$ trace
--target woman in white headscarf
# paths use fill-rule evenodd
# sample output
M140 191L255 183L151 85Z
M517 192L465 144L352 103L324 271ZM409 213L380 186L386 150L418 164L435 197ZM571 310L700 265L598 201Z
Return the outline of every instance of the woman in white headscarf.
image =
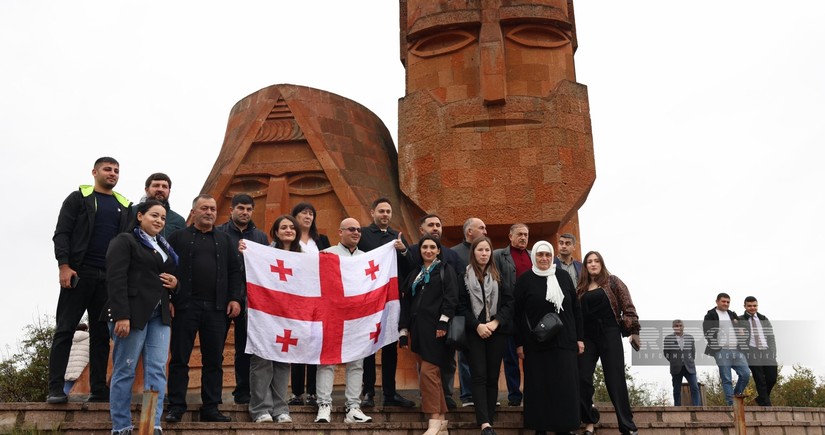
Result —
M580 422L579 393L577 355L584 351L582 318L574 284L567 272L555 266L553 246L545 241L538 241L531 250L532 270L524 273L517 281L515 289L515 314L514 321L517 326L516 344L518 356L523 359L524 379L524 427L535 430L537 435L552 433L568 433L578 429ZM537 341L530 331L550 311L558 314L564 326L556 336L544 342Z

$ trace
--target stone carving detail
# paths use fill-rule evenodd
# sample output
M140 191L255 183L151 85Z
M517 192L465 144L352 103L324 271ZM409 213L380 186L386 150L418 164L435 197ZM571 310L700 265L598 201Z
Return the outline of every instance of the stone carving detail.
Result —
M406 71L406 95L399 101L399 160L401 188L418 209L438 212L444 220L446 235L457 242L461 237L460 227L469 215L483 219L495 241L504 237L510 224L521 221L531 224L531 239L551 238L562 229L578 234L577 211L584 202L596 177L586 86L576 83L573 56L576 46L572 1L562 0L507 1L497 0L437 1L423 0L401 0L401 59Z

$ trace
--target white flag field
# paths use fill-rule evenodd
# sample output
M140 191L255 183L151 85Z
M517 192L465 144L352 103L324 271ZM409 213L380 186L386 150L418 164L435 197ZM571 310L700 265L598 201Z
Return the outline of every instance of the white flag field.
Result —
M373 354L382 347L398 340L399 300L396 253L392 242L361 255L343 258L331 253L312 254L291 252L247 241L243 252L246 272L248 303L248 332L246 352L269 360L292 363L321 364L334 364L350 362Z

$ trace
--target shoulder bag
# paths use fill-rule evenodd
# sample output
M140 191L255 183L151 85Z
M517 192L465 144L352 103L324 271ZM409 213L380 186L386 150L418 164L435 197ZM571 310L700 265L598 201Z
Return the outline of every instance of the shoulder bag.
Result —
M558 314L552 311L544 315L535 326L530 328L531 333L536 341L541 342L545 342L551 339L560 333L564 326L563 322ZM529 326L529 320L527 320L525 313L525 318L528 322L528 328Z

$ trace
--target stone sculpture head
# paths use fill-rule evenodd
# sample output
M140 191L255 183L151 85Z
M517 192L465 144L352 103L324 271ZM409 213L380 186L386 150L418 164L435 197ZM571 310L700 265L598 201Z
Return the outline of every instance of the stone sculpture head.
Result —
M238 102L232 109L223 146L203 189L217 198L219 210L229 210L232 196L238 193L247 193L255 199L254 223L265 232L279 215L288 214L295 205L301 202L309 202L317 209L316 224L320 233L333 234L346 216L367 220L371 200L384 195L395 203L401 203L397 177L397 153L390 134L379 118L360 104L332 93L307 87L282 84L261 89ZM393 220L393 227L409 228L400 212ZM218 220L224 221L229 217L221 215Z
M574 54L576 45L572 0L401 0L401 59L406 69L406 96L399 101L399 161L401 189L420 209L438 212L444 222L445 234L456 240L463 220L476 215L487 223L493 237L505 237L512 222L528 222L538 237L550 237L562 225L574 221L596 177L586 87L575 82Z

